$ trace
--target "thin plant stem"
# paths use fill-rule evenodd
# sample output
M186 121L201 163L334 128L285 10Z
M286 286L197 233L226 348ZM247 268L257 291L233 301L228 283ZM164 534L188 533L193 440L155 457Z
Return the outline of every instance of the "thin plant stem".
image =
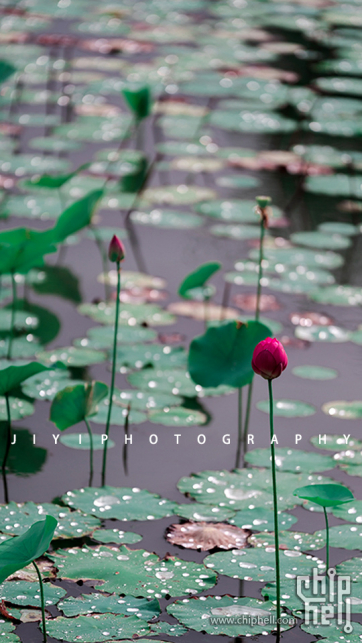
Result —
M261 287L262 278L263 272L262 266L263 258L263 249L265 230L264 219L265 218L261 217L260 228L260 236L259 259L258 284L257 285L256 308L255 313L255 321L259 321L260 311ZM248 430L250 418L252 399L253 383L253 379L248 387L247 405L246 408L244 428L244 446L247 441Z
M117 341L118 330L119 314L121 279L121 273L120 262L117 262L117 284L116 307L116 313L114 331L113 349L112 358L112 369L109 402L105 433L108 439L109 432L113 399L114 385L115 381L116 363ZM106 438L104 445L102 471L102 486L106 485L105 484L107 454L107 446L108 440Z
M240 458L242 438L242 388L241 386L238 390L238 438L236 458L235 464L235 468L239 468Z
M326 509L326 507L323 507L325 520L326 526L326 572L328 575L329 565L329 528L328 517Z
M263 249L265 229L264 220L262 216L260 224L260 236L259 259L259 268L258 277L257 292L256 303L255 320L259 322L260 310L261 288L262 277L263 273L262 265L263 259Z
M40 589L41 606L42 614L43 638L43 642L46 643L47 641L46 625L45 618L45 607L44 594L42 578L40 572L40 571L36 563L33 560L33 565L35 568L38 577Z
M13 342L14 330L17 301L17 295L16 282L14 272L11 273L12 293L12 303L11 314L10 331L9 338L7 355L7 359L11 360L12 342Z
M108 268L108 261L107 254L104 247L102 240L99 235L96 226L89 224L89 229L92 233L97 247L99 251L102 263L103 271L105 279L104 278L105 296L105 302L109 301L110 297L110 291L107 280Z
M2 465L2 473L5 504L9 503L9 498L7 481L6 474L6 466L8 457L10 450L12 433L10 408L9 397L8 393L5 393L5 397L7 414L7 438L5 452Z
M272 476L273 488L273 499L274 521L275 547L276 586L277 612L277 636L280 637L281 598L280 577L279 544L279 535L278 516L277 495L276 472L274 436L273 409L273 403L272 380L268 379L269 397L269 411L270 429L271 451Z
M92 486L93 478L93 450L94 452L93 445L93 435L88 421L86 417L84 419L88 433L90 442L90 469L89 484L90 488Z
M142 119L137 119L136 122L135 149L138 150L143 151L144 145L144 124Z

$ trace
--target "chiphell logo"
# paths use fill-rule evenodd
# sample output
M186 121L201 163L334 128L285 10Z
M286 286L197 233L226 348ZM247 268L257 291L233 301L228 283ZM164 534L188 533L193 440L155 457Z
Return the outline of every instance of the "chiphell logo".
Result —
M312 574L312 578L305 576L297 576L296 581L296 594L302 602L304 606L304 618L306 624L321 625L329 625L331 619L337 618L337 624L343 627L344 632L349 634L353 631L353 627L351 623L351 603L349 599L351 591L351 580L349 576L336 576L336 570L332 568L328 570L327 575L318 575L318 568L313 568Z

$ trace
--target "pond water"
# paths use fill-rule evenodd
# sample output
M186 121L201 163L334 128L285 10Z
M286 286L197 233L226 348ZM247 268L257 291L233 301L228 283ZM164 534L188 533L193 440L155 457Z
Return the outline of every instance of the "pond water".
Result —
M129 540L129 547L200 564L188 587L171 564L154 562L162 588L161 621L191 629L154 629L153 640L192 641L226 640L203 626L212 614L233 616L262 609L263 602L235 603L225 596L261 599L271 540L250 540L261 549L196 551L173 544L164 536L170 525L212 516L205 506L224 511L219 522L234 521L234 510L270 509L271 485L269 463L268 385L260 376L254 379L249 433L254 437L238 480L224 476L234 469L237 445L238 393L196 396L193 383L185 378L189 342L205 332L205 317L253 319L258 272L260 224L254 207L257 194L271 196L273 212L264 245L261 320L284 345L290 362L285 373L274 382L275 416L283 515L289 531L303 534L296 550L287 531L283 531L286 573L303 574L311 558L294 563L302 550L325 560L325 543L304 537L324 529L324 514L293 504L289 496L313 474L344 483L358 499L361 493L360 397L361 309L361 217L362 195L360 137L360 10L358 5L316 0L294 3L186 1L113 2L106 6L80 0L50 4L40 0L0 3L0 58L15 66L16 72L2 82L0 106L1 230L23 227L41 231L51 228L63 210L95 189L105 188L90 227L79 230L23 278L17 275L17 325L10 357L51 363L58 359L66 363L65 383L96 380L110 384L112 332L102 301L109 296L114 316L115 272L110 272L105 284L103 255L114 232L123 238L127 256L122 264L121 329L125 336L118 350L116 386L119 391L138 390L138 405L132 400L128 437L133 436L125 455L123 418L128 402L117 406L119 423L111 424L106 483L126 490L101 492L102 450L95 450L93 484L98 494L66 496L70 506L102 519L101 527L139 534L142 540ZM51 394L60 389L57 375L36 389L30 379L13 394L13 432L17 439L6 468L9 499L18 503L59 503L66 492L86 488L89 480L89 449L71 448L59 440L74 432L86 434L83 422L55 439L59 432L49 418ZM143 628L115 622L115 608L98 607L104 621L97 633L88 631L77 610L67 614L55 600L48 610L53 617L69 616L69 622L48 620L50 641L105 641L152 635L147 624L155 614L140 620ZM104 541L92 539L89 525L79 531L69 527L68 539L53 542L66 567L74 549L84 544L84 571L58 573L52 585L65 588L68 597L92 593L92 562L85 552ZM330 512L332 567L359 555L359 503ZM209 281L216 287L210 304L179 298L178 289L185 276L203 263L217 261L222 266ZM6 643L41 641L38 623L19 623L19 608L40 606L35 600L7 599L7 582L1 595L16 621L0 621ZM151 87L155 107L133 136L131 113L121 93L130 82ZM8 356L12 279L4 273L1 286L0 337L1 358ZM127 564L129 554L122 548L119 574L126 579L124 592L109 580L104 592L158 598L157 590L131 586ZM281 638L345 640L336 630L301 629L302 620ZM74 170L89 163L58 190L36 186L36 175L47 173L58 177ZM0 534L18 535L37 518L14 514L22 527L6 528L7 507L0 505ZM134 149L143 149L150 165L140 194L129 192L129 178L139 171L143 156ZM177 504L162 512L148 494L138 504L136 489L147 490ZM229 559L210 563L219 572L216 585L202 561L216 551ZM104 403L91 423L94 434L103 435L107 409ZM144 407L145 394L167 394L157 413ZM191 595L224 597L193 609L183 601ZM257 532L273 532L271 517L262 531L249 516L234 523ZM6 451L6 403L1 397L1 452ZM345 450L341 438L322 449L317 436L351 436ZM360 621L358 583L354 583L352 621ZM250 629L224 631L228 638L254 635ZM147 575L137 558L129 559L143 581ZM246 468L255 484L249 498ZM353 641L361 639L362 626L355 625ZM104 558L116 556L117 551L102 549ZM177 419L170 423L170 398ZM210 474L189 480L190 475L206 471ZM275 641L269 629L260 635ZM231 310L212 310L213 303ZM250 550L261 556L254 564ZM125 510L128 524L118 519ZM243 414L247 394L243 389Z

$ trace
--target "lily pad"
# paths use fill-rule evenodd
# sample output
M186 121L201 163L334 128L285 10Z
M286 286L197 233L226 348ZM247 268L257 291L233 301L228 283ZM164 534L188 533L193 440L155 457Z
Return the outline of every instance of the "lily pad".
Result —
M207 188L203 188L196 186L188 186L181 184L182 185L174 186L157 187L147 188L142 194L142 198L150 202L154 202L160 205L187 205L210 199L215 198L216 194L214 190Z
M201 411L188 409L183 407L174 407L166 407L162 409L154 409L149 412L149 421L154 424L158 424L166 426L182 427L187 426L197 426L206 424L207 420L207 416L203 413Z
M271 546L264 549L245 549L223 552L212 554L204 559L204 563L206 567L214 569L220 573L230 577L261 582L269 582L275 580L275 548ZM293 549L294 550L279 550L280 557L281 579L293 579L300 575L310 575L312 567L317 567L322 573L325 569L325 563L317 558L310 555L305 555Z
M321 248L331 250L341 250L350 247L351 243L350 238L336 233L332 234L315 231L311 232L298 232L294 233L290 236L290 240L294 243L307 246L314 248Z
M109 544L113 543L120 544L134 544L142 540L142 536L136 533L132 532L126 532L115 528L113 529L98 529L94 531L91 538L103 544Z
M362 449L362 441L348 435L347 434L345 438L343 435L339 435L323 434L321 440L319 435L313 436L310 440L314 447L335 452L345 451L346 449L351 450L357 450Z
M229 596L202 596L191 600L185 599L181 601L177 601L167 607L167 611L187 627L198 632L206 632L212 635L224 634L230 637L254 636L266 632L270 632L276 628L276 606L270 601L266 602L258 599L246 597L236 598ZM248 621L251 617L255 617L256 623L253 627ZM288 629L283 623L281 630ZM216 616L218 621L213 620Z
M309 624L311 625L302 624L301 629L311 635L321 637L322 643L360 643L362 636L362 625L353 621L353 633L346 633L343 625L336 625L333 621L326 625L319 625Z
M310 342L328 342L337 343L349 341L350 337L350 331L344 329L333 325L326 326L313 325L306 327L298 326L295 331L295 336L299 339Z
M304 552L317 550L325 547L326 541L321 532L317 532L314 534L305 533L296 531L279 531L279 548L285 550L295 550ZM250 544L256 547L274 547L275 539L275 533L261 533L251 536L249 540ZM295 584L293 584L293 589L295 589ZM291 581L283 581L287 583Z
M175 510L175 514L183 518L197 522L198 521L214 522L229 521L235 516L235 512L230 509L201 503L198 502L178 505Z
M171 229L190 229L199 227L203 225L203 218L197 215L184 212L158 209L154 209L149 212L136 211L131 214L131 218L134 223L144 225L148 225L160 228Z
M255 211L255 201L251 200L231 199L226 199L222 200L217 200L207 201L196 206L194 209L198 212L213 218L220 219L226 221L233 221L237 222L258 224L260 221L260 217Z
M328 415L335 418L345 420L349 420L358 419L362 417L362 401L334 401L325 403L322 407L322 411Z
M90 438L88 433L67 433L59 437L59 442L65 446L73 449L84 450L90 450ZM102 436L97 434L93 434L93 450L104 450L104 442L102 442ZM107 444L109 449L115 446L115 443L110 439L108 439Z
M10 413L12 421L18 420L32 415L35 409L33 404L25 400L18 398L13 397L9 397ZM7 421L7 410L5 397L0 396L0 421Z
M49 636L59 640L72 642L76 640L83 641L87 643L94 643L129 637L129 638L147 635L150 631L149 627L142 621L134 616L126 617L122 615L108 614L80 616L70 619L59 616L52 620L47 621L47 632Z
M41 607L41 600L39 587L38 583L34 583L25 581L7 581L0 585L0 600L16 605L37 607ZM54 585L50 583L43 583L45 606L50 605L54 605L62 598L66 595L66 590L59 586Z
M142 620L147 621L159 616L160 612L160 608L158 600L154 599L149 600L142 598L136 598L132 596L126 596L121 598L117 595L108 596L98 593L92 593L74 597L70 597L59 603L57 607L62 611L65 616L70 617L78 616L84 614L90 614L94 613L101 614L109 613L116 614L122 614L126 616L134 616Z
M234 517L229 520L231 524L233 524L244 529L250 529L254 531L262 531L266 532L274 529L274 514L272 509L266 509L257 507L253 509L237 512ZM297 522L297 518L291 514L279 513L278 517L279 530L288 529L291 527Z
M279 417L286 417L290 418L297 417L307 417L315 414L316 410L314 406L297 400L274 400L274 407L273 405L274 416ZM269 400L264 400L257 403L257 408L265 413L269 413Z
M15 630L15 626L11 622L7 621L4 621L1 617L0 621L1 631L1 639L2 643L20 643L20 639L13 631Z
M119 404L121 404L125 407L130 406L132 410L147 411L157 409L162 409L165 407L170 407L182 404L183 399L170 393L155 393L132 389L125 390L115 389L114 392L114 400Z
M336 286L327 286L322 289L317 289L309 295L310 299L322 304L327 304L343 306L358 306L362 304L362 293L360 288L351 286L334 285Z
M141 344L137 344L133 346L120 346L117 350L117 366L125 366L134 369L144 368L146 366L153 366L156 368L181 368L187 365L187 354L184 348L179 346L175 347L157 344L151 344L145 345Z
M69 347L60 348L47 351L40 351L37 355L38 359L48 364L52 364L58 361L61 361L69 366L76 367L82 367L103 362L106 360L106 354L103 352L85 348L76 348L71 346Z
M176 317L154 304L130 304L122 303L120 307L119 316L119 325L133 326L144 323L153 326L161 326L175 323ZM115 321L115 304L107 304L103 302L99 304L81 304L78 308L78 312L82 315L90 316L96 322L113 326Z
M230 226L221 224L219 225L215 225L210 228L210 232L215 236L220 237L224 237L239 240L243 240L258 239L260 235L259 229L257 226L245 225L234 225Z
M147 417L144 413L136 410L132 410L132 408L128 414L128 409L113 402L111 414L110 423L114 425L124 426L127 418L130 424L140 424L146 421ZM105 399L99 403L97 413L90 419L97 424L105 425L107 420L109 404L109 400Z
M349 503L345 506L336 507L332 509L332 513L337 517L350 522L358 523L358 524L362 523L362 500L355 500Z
M104 486L100 490L89 487L84 489L67 492L62 498L65 503L71 507L79 509L84 512L104 519L109 518L117 519L122 521L133 520L153 520L172 515L176 504L146 490L141 490L137 488L120 488Z
M90 328L87 332L88 337L79 340L75 340L75 345L98 350L110 349L113 345L114 333L114 328L110 326L104 327L96 327ZM142 344L145 342L154 341L157 337L157 332L150 328L144 328L140 326L123 326L118 330L117 337L117 346L124 344Z
M188 549L193 549L203 551L208 551L215 548L227 550L234 548L243 548L247 546L247 540L250 535L250 531L222 523L211 523L201 521L197 522L191 522L179 524L173 524L169 526L166 535L167 542Z
M70 375L68 370L57 369L49 371L32 376L22 384L22 390L24 394L31 398L42 400L52 400L59 391L65 387L84 383L80 380L74 380L70 379Z
M303 451L298 449L280 448L276 448L276 467L282 471L287 471L296 472L303 471L304 473L322 471L334 468L337 464L331 457L312 452ZM245 459L251 464L263 467L271 467L270 449L254 449L246 454Z
M202 389L193 383L188 372L181 369L161 369L149 368L131 374L127 377L127 381L133 386L146 391L165 393L172 393L177 396L196 397Z
M0 531L7 534L14 535L22 535L35 521L40 520L47 514L52 516L57 519L58 523L55 532L55 538L77 538L92 533L100 524L98 519L93 516L86 516L77 511L73 512L66 507L62 507L49 503L45 503L37 505L32 502L27 502L23 504L19 504L11 502L7 505L0 505Z
M85 546L81 549L63 550L56 554L49 556L60 571L58 575L64 579L88 579L102 582L102 591L113 593L160 598L167 596L178 596L198 593L214 586L216 582L216 574L208 570L201 564L183 561L175 557L168 557L162 560L156 555L143 550L131 550L124 546L116 550L103 546L92 549Z
M318 366L306 365L303 365L292 368L292 372L294 375L303 379L320 380L328 380L336 378L338 375L338 371L329 368Z

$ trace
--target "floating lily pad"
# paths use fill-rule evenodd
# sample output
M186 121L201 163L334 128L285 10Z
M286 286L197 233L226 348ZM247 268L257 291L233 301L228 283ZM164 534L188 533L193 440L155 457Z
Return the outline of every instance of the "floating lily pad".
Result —
M101 614L109 613L116 614L122 614L126 616L134 616L144 621L148 621L160 615L160 608L158 600L154 599L149 600L142 598L136 598L132 596L126 596L121 598L117 595L107 596L97 593L93 593L74 597L70 597L59 603L58 608L62 611L65 616L70 617L78 616L84 614L90 614L94 613Z
M156 203L159 205L187 205L210 199L215 198L216 194L214 190L206 188L202 188L197 186L188 186L181 184L182 185L174 186L156 187L148 188L142 193L142 197L147 201Z
M236 548L243 548L247 546L247 540L251 532L235 526L227 525L223 523L211 523L201 521L197 522L184 522L181 524L173 524L168 527L166 535L167 542L188 549L198 549L202 551L209 551L216 548L226 550Z
M339 419L349 420L354 419L359 419L362 415L362 401L334 401L323 404L322 409L323 412L332 417Z
M123 406L119 406L117 403L113 403L112 408L110 421L111 425L125 426L127 416L130 424L140 424L146 421L147 418L145 414L137 410L132 410L132 408L128 414L128 409ZM92 416L91 421L97 424L105 425L107 421L109 405L109 400L104 398L98 405L98 409L96 414Z
M236 514L233 510L229 509L197 502L198 503L193 503L178 505L175 510L175 514L183 518L194 521L207 521L211 522L228 521Z
M311 452L303 451L298 449L276 448L276 456L275 460L277 469L284 471L298 472L303 471L304 473L322 471L334 468L337 464L331 457ZM245 459L251 464L263 467L271 467L270 449L254 449L246 454Z
M156 368L181 368L187 365L187 354L184 348L179 346L175 347L157 344L151 344L145 345L141 344L137 344L133 346L119 346L117 352L117 366L123 365L135 369L143 368L146 366L152 366Z
M300 401L294 400L274 400L274 404L273 408L274 412L274 416L279 417L286 417L290 418L297 417L307 417L315 414L316 410L314 406ZM264 400L257 403L257 408L265 413L269 413L269 400Z
M227 130L248 133L272 134L282 132L293 132L296 128L296 123L292 120L270 111L259 111L243 110L236 112L229 110L215 110L210 114L209 123L214 126Z
M336 452L354 449L362 449L362 441L348 435L347 434L345 438L343 435L337 435L323 434L320 439L320 435L313 436L310 440L314 447L315 447Z
M295 531L279 531L279 548L285 550L293 550L305 552L317 550L325 547L326 542L321 532L313 534L306 533ZM274 547L275 539L275 533L261 533L251 536L249 540L250 544L256 547ZM283 601L283 604L287 604L287 601ZM295 583L292 588L295 589Z
M171 229L190 229L199 227L203 225L203 218L197 215L184 212L180 212L167 210L154 209L149 212L144 212L136 211L132 213L131 218L134 223L145 225L150 225L156 227Z
M316 267L328 269L334 269L343 265L343 258L338 254L332 251L317 251L309 249L304 249L296 247L278 247L274 248L264 248L264 260L273 263L284 264L296 266L307 266L312 268ZM259 249L252 249L248 256L255 261L258 261Z
M349 238L336 233L332 234L314 231L315 232L297 232L292 234L290 238L293 243L312 247L313 248L320 248L334 250L339 250L348 248L351 244L351 242Z
M39 584L25 581L7 581L0 585L0 599L15 605L38 607L41 607L41 600L39 586ZM62 598L66 595L66 590L59 586L48 583L43 583L45 606L50 605L54 605Z
M298 326L295 331L295 336L300 339L311 342L317 341L318 342L328 342L337 343L349 341L350 337L350 332L342 328L332 325L328 326L322 325L323 326L313 325L312 326L306 327Z
M362 625L354 621L353 622L353 633L346 633L343 625L337 625L332 621L327 625L309 624L311 625L302 624L301 629L311 635L321 637L322 643L358 643L361 641L362 633Z
M158 424L166 426L182 427L187 426L197 426L206 424L207 420L207 416L203 413L197 410L188 409L180 406L181 407L168 407L161 409L157 409L149 411L149 421L154 424Z
M362 304L362 293L360 288L349 286L334 285L336 286L327 286L322 289L317 289L309 295L310 299L322 304L327 304L343 306L358 306Z
M182 398L169 393L154 393L131 389L125 390L115 389L114 394L114 400L116 400L118 404L122 404L127 408L129 404L133 410L147 411L155 409L162 409L165 407L170 407L182 404Z
M195 210L200 213L221 220L227 221L258 224L260 221L260 216L255 211L255 201L251 200L231 199L226 199L222 200L217 200L207 201L196 206L195 205Z
M98 529L93 532L92 538L98 542L105 544L115 543L118 544L134 544L142 540L142 536L136 533L132 532L126 532L115 528L113 529Z
M82 367L103 362L106 360L106 354L100 351L84 348L77 348L70 346L72 347L67 347L55 349L48 351L40 351L37 355L38 359L48 364L51 364L61 360L65 364L75 367Z
M100 525L99 520L93 516L86 516L77 511L72 512L66 507L61 507L54 504L46 503L37 505L32 502L27 502L23 504L18 504L11 502L7 505L0 505L0 531L12 535L22 535L35 522L42 519L46 514L50 515L57 519L58 525L55 531L55 538L76 538L89 534Z
M46 628L49 636L59 640L71 642L77 640L92 643L107 641L122 638L143 636L149 634L149 627L142 621L134 616L126 617L122 615L108 614L80 616L72 619L60 617L47 621Z
M90 450L90 438L88 433L66 433L60 436L59 441L61 443L65 446L73 449L84 450ZM97 434L93 434L93 450L104 450L104 442L102 442L102 436ZM107 444L109 449L115 446L115 443L110 439L108 439Z
M250 529L254 531L269 531L274 529L274 514L272 509L266 509L257 507L253 509L237 512L234 517L230 519L231 524L233 524L244 529ZM297 522L297 518L291 514L279 513L278 518L279 530L287 529Z
M331 234L338 234L346 236L353 236L358 234L358 228L352 224L344 222L326 222L318 225L318 230L324 233Z
M58 369L56 370L40 373L29 378L22 384L22 389L23 393L31 398L42 400L46 399L51 401L54 397L62 388L82 383L82 380L74 380L70 379L69 370Z
M240 240L258 239L260 235L259 227L255 226L247 225L234 225L230 226L221 224L219 225L215 225L210 228L210 232L215 236L219 237L223 237Z
M181 369L169 369L165 370L150 368L135 373L131 373L127 378L128 382L133 386L148 391L164 393L172 393L179 396L192 397L196 397L202 389L193 383L188 372Z
M28 143L29 147L37 149L44 151L51 151L57 153L77 151L82 146L78 142L56 137L49 136L47 137L38 137L31 139Z
M144 323L153 326L161 326L175 323L176 319L173 315L154 304L130 304L122 303L120 307L119 316L119 324L133 326ZM78 307L78 311L81 315L85 315L91 317L95 321L99 323L113 325L115 321L115 304L107 304L103 302L99 304L82 304Z
M120 488L105 486L100 490L89 487L84 489L67 492L62 498L65 503L70 506L103 519L108 518L112 518L124 521L131 520L152 520L161 518L172 515L175 507L175 503L160 497L145 490L141 490L136 488Z
M211 568L220 573L230 577L261 582L269 582L275 580L275 548L271 546L264 549L259 548L255 549L245 549L216 553L206 557L204 560L205 567ZM294 550L279 550L280 557L281 579L292 579L299 575L310 575L312 567L317 567L322 573L325 569L325 563L317 558L310 555L305 555L300 552L293 549Z
M36 316L26 312L20 311L15 312L15 320L14 327L20 330L25 330L29 332L37 328L39 322ZM0 312L0 331L4 331L9 332L11 327L12 311L9 309L2 309Z
M330 546L333 547L349 550L359 550L361 546L362 534L362 528L357 525L341 524L343 525L337 525L329 528ZM326 539L326 533L324 529L314 533L317 538ZM348 517L349 522L352 520Z
M292 368L292 372L293 374L303 379L320 380L328 380L336 378L338 375L338 371L329 368L318 366L306 365L303 365Z
M333 508L332 511L333 515L349 522L362 523L362 500L355 500L349 503L345 506L341 506Z
M33 414L35 409L33 404L25 400L18 398L13 397L9 397L10 413L12 421L18 420L29 416ZM0 397L0 421L7 421L7 409L5 397Z
M101 591L122 594L129 594L157 598L161 598L165 595L176 596L198 593L214 586L216 582L216 574L208 570L201 564L183 561L175 557L168 557L161 561L157 555L141 550L131 550L124 546L116 550L103 546L92 549L85 546L81 549L62 550L57 554L49 556L60 571L58 576L64 579L88 579L102 582Z
M177 601L167 607L167 611L187 627L198 632L206 632L212 635L224 634L230 637L254 636L263 632L270 632L276 628L276 606L271 602L266 602L253 598L246 597L236 598L229 596L203 596L190 600ZM254 617L257 622L253 627L248 621L248 617ZM289 629L283 624L281 630ZM218 621L213 620L217 617Z
M217 186L234 189L247 189L256 187L260 184L260 180L255 177L246 175L231 175L227 176L219 177L216 180Z
M8 621L5 622L2 617L0 620L1 630L1 639L2 643L20 643L20 639L13 631L15 630L15 626L14 624Z
M360 178L356 174L352 184L350 177L346 174L333 174L335 175L317 176L311 176L306 179L306 191L313 193L322 194L328 196L343 196L349 198L360 198L362 195L362 190ZM353 127L351 133L350 121L347 125L347 132L343 132L350 136L354 134ZM337 238L341 237L347 244L343 247L348 247L351 241L337 234ZM317 234L319 239L320 233L297 233L300 234ZM323 236L326 240L327 235L323 233ZM342 121L342 123L346 128L346 123ZM322 246L326 248L331 246ZM308 243L302 245L310 245Z
M75 345L80 345L83 347L91 348L96 350L112 348L114 337L114 328L106 326L107 327L98 327L90 328L87 332L88 338L81 339L74 342ZM154 341L157 337L157 333L155 330L138 326L124 326L119 329L117 335L117 346L124 344L141 344L145 342Z

